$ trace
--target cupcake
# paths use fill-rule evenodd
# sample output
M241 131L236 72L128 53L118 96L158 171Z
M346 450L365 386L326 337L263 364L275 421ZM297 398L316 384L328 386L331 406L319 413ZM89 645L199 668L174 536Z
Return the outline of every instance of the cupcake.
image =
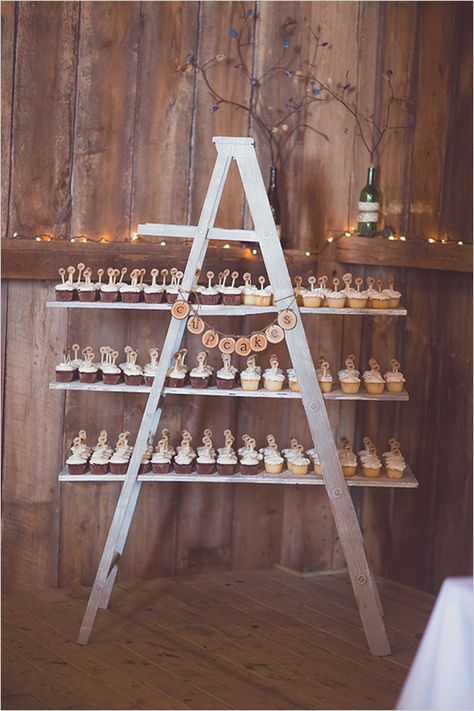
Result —
M213 370L211 366L206 364L207 353L203 351L197 354L198 366L192 369L190 372L191 387L195 389L204 389L209 386Z
M181 290L181 281L183 277L183 272L177 270L175 267L170 270L171 280L170 285L166 286L165 289L166 298L167 302L172 304L176 301Z
M323 303L325 298L325 291L321 288L315 288L316 280L317 279L313 276L308 277L308 282L310 286L309 290L307 289L303 291L302 298L303 306L311 308L316 308L321 307Z
M259 385L261 378L261 368L256 365L255 355L250 355L246 361L247 368L240 372L240 378L242 389L248 391L254 391L258 390Z
M289 368L291 369L287 369L287 376L290 390L297 392L300 392L300 388L298 380L294 368Z
M322 469L320 461L319 455L315 448L306 451L307 455L310 459L313 465L314 473L322 477Z
M229 476L234 475L237 467L237 455L232 447L234 440L234 438L230 430L224 430L225 442L225 447L219 449L217 460L217 470L219 475L224 476Z
M140 269L133 269L130 274L130 284L122 283L120 284L119 291L121 299L124 303L138 303L140 300L141 290L138 284L138 282L140 275Z
M153 472L157 474L165 474L169 473L171 466L171 460L175 453L173 449L169 445L169 432L165 428L162 432L162 437L159 441L151 460L152 468Z
M80 345L78 344L73 344L71 348L73 352L74 356L70 361L70 365L75 369L75 373L76 373L75 377L77 377L78 373L79 366L83 363L83 359L79 358Z
M282 390L285 377L282 370L279 367L279 363L275 354L270 357L270 368L266 369L263 374L264 386L265 389L271 391L280 391Z
M76 369L71 363L70 358L69 351L67 348L63 353L63 360L56 366L55 371L56 381L62 383L66 383L71 382L75 379L76 373Z
M109 463L112 453L111 449L107 445L107 432L103 429L100 434L96 445L90 459L90 470L93 475L102 475L107 473L109 469Z
M191 446L192 436L185 430L183 429L181 445L177 448L177 452L174 458L174 466L176 474L190 474L193 470L193 463L195 459L195 453Z
M280 474L283 470L284 464L284 460L279 451L276 443L273 439L263 453L263 458L265 470L266 473L275 475Z
M291 472L296 475L303 476L307 474L309 469L310 460L305 454L303 446L299 444L295 448L296 454L291 460Z
M151 460L153 453L153 447L148 445L141 459L139 467L138 474L141 475L148 473L150 470L151 464Z
M128 467L132 449L128 444L128 437L130 433L124 432L119 435L115 450L109 461L109 466L111 474L118 475L122 475L126 474Z
M342 447L338 451L339 460L341 465L342 470L345 477L351 477L356 474L357 466L357 458L347 438L343 437L342 436L341 441Z
M153 386L156 373L158 368L159 350L156 348L151 348L149 351L150 358L150 362L145 365L143 371L144 378L144 382L146 386Z
M290 441L290 447L283 449L281 453L285 458L288 471L292 472L292 464L293 460L297 457L298 453L297 446L298 448L298 440L293 437Z
M236 382L237 368L231 364L231 356L228 354L222 354L223 367L218 370L216 374L216 381L218 389L224 389L228 390L234 388Z
M240 471L242 475L254 475L258 474L260 467L260 463L263 458L261 453L255 449L256 443L256 439L249 437L243 437L245 444L245 449L240 458Z
M383 376L385 380L387 389L388 392L399 393L403 391L404 387L405 379L402 373L399 372L400 364L396 359L392 359L390 363L392 367L392 371L387 371Z
M243 304L248 305L255 305L255 297L257 289L251 282L251 273L247 272L243 274L244 285L241 289L241 296Z
M377 455L375 447L371 440L368 438L364 438L365 449L359 453L360 459L361 459L363 475L369 478L377 478L381 472L382 464Z
M151 284L146 284L143 289L144 300L146 302L144 303L155 304L161 303L163 296L163 287L159 284L156 283L156 280L159 275L159 270L155 268L151 270L151 274L152 280ZM167 270L163 270L167 272Z
M79 379L81 383L85 383L90 384L95 383L98 377L98 372L99 370L97 366L92 363L95 359L95 355L91 347L87 346L82 352L84 356L84 360L81 364L78 370L79 374Z
M204 434L202 442L203 442L203 447L198 448L196 463L196 469L198 474L203 475L210 475L214 472L216 461L216 453L213 447L213 445L210 435Z
M261 288L255 290L254 298L254 302L256 306L270 306L272 302L273 295L273 291L271 285L265 287L265 277L261 276L258 279Z
M79 301L84 302L92 302L96 301L98 293L95 285L91 281L92 271L89 267L84 270L84 282L78 282L77 289Z
M346 369L340 370L338 374L339 379L342 391L347 394L355 394L359 392L360 385L361 381L359 375L360 375L359 371L355 369L355 362L353 356L348 356L345 361Z
M188 349L182 349L173 355L174 365L167 371L167 387L182 387L185 385L188 369L184 362L184 359Z
M365 371L362 376L366 392L370 394L381 394L384 392L385 382L380 372L380 367L376 360L372 358L368 361L371 369L370 371Z
M108 385L115 385L120 383L122 376L122 372L119 366L116 365L116 360L119 354L119 352L109 347L102 347L100 350L102 358L100 365L100 369L102 374L102 381Z
M242 300L242 287L238 287L235 283L239 275L238 271L234 271L230 274L232 282L228 287L226 284L226 280L230 273L228 269L223 272L223 276L221 285L217 287L222 297L223 303L226 305L240 305Z
M59 271L62 281L55 286L55 300L64 302L74 300L75 286L73 282L73 278L75 271L75 267L71 266L67 268L68 280L65 279L66 269L60 267Z
M100 290L100 299L102 302L109 303L117 302L119 299L119 286L116 279L120 276L120 272L118 269L108 268L107 271L108 279L108 283L104 284L101 283Z
M344 291L338 291L338 287L341 281L336 277L333 279L334 291L328 291L326 297L326 306L330 308L344 308L346 296Z
M67 464L69 474L74 476L86 474L87 466L87 462L88 456L85 455L80 437L76 437L73 441L73 445L71 448L72 453L66 461L66 466Z
M372 290L370 297L370 303L372 308L377 309L389 309L390 298L382 290L382 282L379 278L377 281L377 290Z
M401 293L394 288L394 279L392 275L388 277L389 288L383 290L383 294L387 296L389 300L388 308L394 309L400 307Z
M138 356L138 352L131 349L127 353L127 363L122 368L126 385L137 386L142 384L143 376L143 369L136 362Z
M390 447L390 451L383 454L384 461L387 477L391 479L398 479L402 478L406 467L406 463L400 451L400 445L396 440L392 439L389 441Z
M294 280L294 295L298 306L303 306L304 300L303 302L303 297L307 290L302 286L303 280L301 276L296 276Z
M216 288L212 286L212 280L214 277L214 272L208 271L206 275L208 282L207 287L202 285L197 287L196 291L196 295L199 303L206 305L215 305L219 303L221 297L219 292Z
M368 292L361 289L363 282L362 278L358 277L355 279L356 289L346 287L346 301L349 308L359 309L366 308L368 304Z
M322 358L318 362L318 368L316 372L320 388L323 393L329 393L332 389L333 379L329 369L329 363Z

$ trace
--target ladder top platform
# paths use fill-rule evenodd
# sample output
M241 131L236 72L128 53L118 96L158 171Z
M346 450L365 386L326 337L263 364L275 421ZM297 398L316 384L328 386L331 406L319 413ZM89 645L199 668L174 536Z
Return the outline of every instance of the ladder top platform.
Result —
M254 145L254 139L250 137L230 137L226 136L226 137L217 136L212 138L212 142L216 144L227 145Z

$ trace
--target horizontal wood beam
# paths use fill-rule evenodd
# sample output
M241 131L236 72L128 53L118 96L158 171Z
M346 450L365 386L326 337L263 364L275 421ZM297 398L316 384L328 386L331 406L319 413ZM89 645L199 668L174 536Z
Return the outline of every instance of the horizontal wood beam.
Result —
M459 245L454 243L440 244L432 244L428 242L391 240L384 238L369 238L356 236L339 239L336 244L336 257L337 261L348 264L373 265L462 272L473 272L472 244Z

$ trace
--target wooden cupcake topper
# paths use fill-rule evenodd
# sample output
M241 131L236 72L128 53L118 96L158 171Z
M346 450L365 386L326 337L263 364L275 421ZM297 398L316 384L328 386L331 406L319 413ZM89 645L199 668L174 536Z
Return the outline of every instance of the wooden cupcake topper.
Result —
M72 285L73 283L73 277L75 273L76 269L72 266L68 266L67 268L68 278L67 283Z
M198 363L198 368L201 372L202 371L206 370L206 366L205 368L207 357L207 353L204 351L202 351L198 353L196 358Z
M101 268L97 270L98 282L97 282L100 288L102 281L102 277L104 274L104 269Z
M360 277L356 277L355 281L357 292L359 292L360 293L362 285L363 285L363 279Z
M315 276L309 276L308 279L308 284L309 282L311 292L314 292L317 281Z
M231 288L234 289L235 287L235 283L239 276L239 274L237 271L233 271L230 276L231 276Z
M169 273L168 269L165 268L161 270L162 283L162 287L165 288L167 284L167 278L169 274Z
M344 283L347 290L348 290L351 288L352 280L352 275L349 273L347 273L343 275L342 279Z
M222 273L222 286L225 287L227 278L230 274L230 270L229 269L225 269Z
M251 285L251 275L249 272L245 272L242 276L244 283L245 287L250 287Z
M258 276L258 281L260 285L260 291L263 291L265 287L265 282L266 280L264 276L260 276L259 278Z
M156 348L153 348L149 349L149 351L150 361L152 365L152 366L156 367L158 362L159 356L159 350Z
M369 365L371 369L371 371L376 372L380 371L380 366L377 361L373 358L372 357L369 361Z
M156 282L157 278L159 275L159 271L157 268L153 268L150 273L152 278L151 284L152 286L156 286Z
M375 280L374 278L369 276L367 279L366 279L369 290L372 290L375 282Z
M339 278L335 277L333 279L334 290L337 294L338 290L338 288L340 284L340 282Z
M208 289L212 289L212 279L213 279L215 275L213 271L208 271L206 274L206 276L208 280Z
M392 372L395 373L399 372L400 364L397 359L391 359L390 364L392 368Z
M321 289L326 289L328 278L328 277L324 275L320 277L319 277L317 281L318 281L318 284Z
M78 286L81 282L81 278L83 270L84 272L85 267L84 263L80 262L77 266L77 282Z
M274 353L270 358L270 364L272 372L273 375L277 375L279 370L279 362L277 357Z
M62 267L60 268L59 269L59 273L61 277L62 283L65 284L66 282L65 277L66 273L66 269Z

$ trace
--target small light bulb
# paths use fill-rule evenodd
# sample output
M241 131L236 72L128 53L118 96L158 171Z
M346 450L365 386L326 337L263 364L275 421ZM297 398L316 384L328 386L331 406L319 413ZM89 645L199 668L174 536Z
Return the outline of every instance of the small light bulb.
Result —
M15 239L18 235L18 233L16 232L15 233L14 231L13 236Z
M70 240L70 242L75 242L75 238L73 236Z
M223 248L229 249L230 248L230 244L226 243L227 244L224 244Z
M312 254L308 251L306 251L305 254L305 256L310 257L311 255Z
M389 235L388 239L392 241L395 240L395 236L393 235Z
M257 249L252 249L251 252L252 250L252 254L256 255L257 253Z
M160 244L160 246L166 246L166 242L165 241L161 241Z
M404 236L400 236L399 240L400 239L402 241L406 241L406 237Z
M332 243L334 240L334 238L333 237L329 237L327 240L328 243Z
M463 245L463 241L460 240L456 243L459 245Z
M436 240L432 238L428 238L428 242L431 244L435 243Z
M138 235L135 231L135 233L133 233L131 238L133 242L138 240Z
M42 241L41 237L38 236L34 239L37 241Z
M347 237L351 237L351 233L350 231L346 231L345 233L344 231L344 236Z

